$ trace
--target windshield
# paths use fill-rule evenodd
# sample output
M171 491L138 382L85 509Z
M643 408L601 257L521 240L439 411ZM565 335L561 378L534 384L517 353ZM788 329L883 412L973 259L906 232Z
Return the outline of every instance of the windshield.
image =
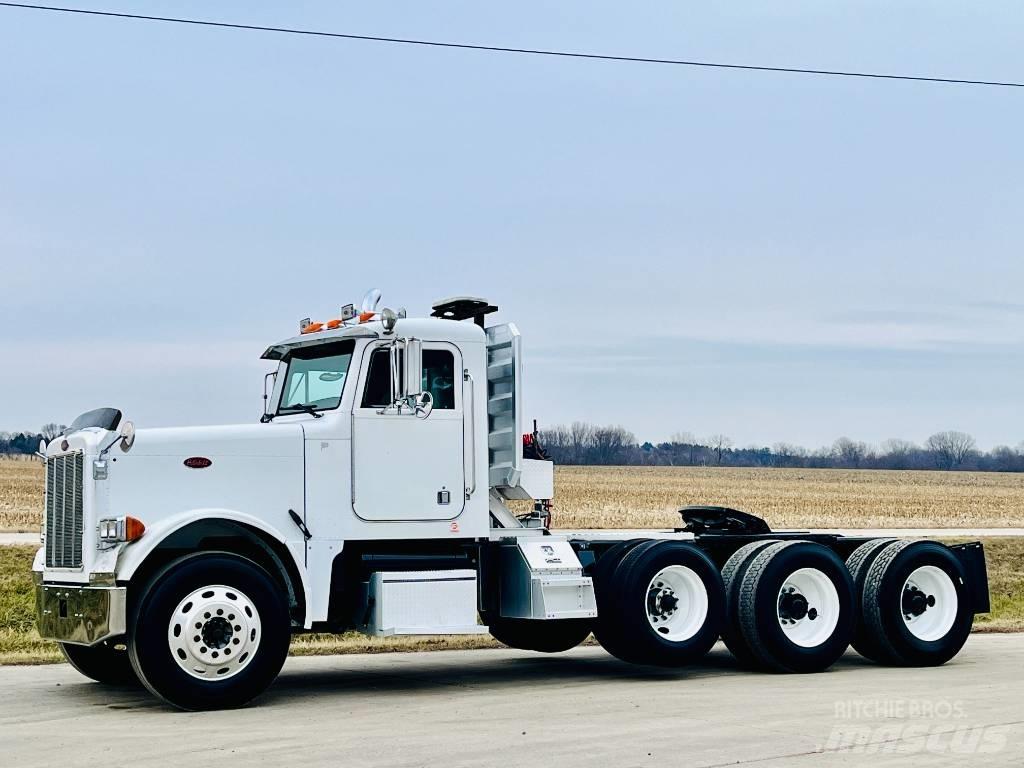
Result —
M341 342L326 344L295 350L286 358L287 369L277 414L308 412L315 410L327 410L336 408L340 402L354 347L354 341L346 340Z

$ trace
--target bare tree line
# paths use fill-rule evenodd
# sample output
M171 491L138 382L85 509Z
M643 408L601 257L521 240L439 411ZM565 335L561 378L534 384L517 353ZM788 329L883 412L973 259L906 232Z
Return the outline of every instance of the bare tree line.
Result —
M0 432L0 454L31 454L39 449L40 443L44 439L48 442L62 433L66 427L55 423L49 423L42 426L38 433L24 432L11 433L7 432Z
M979 450L973 437L961 431L944 431L933 434L921 445L902 439L890 439L877 446L840 436L832 445L812 450L791 443L779 442L772 445L737 448L727 435L716 434L700 439L688 432L677 432L663 443L639 442L632 432L620 426L575 422L570 425L553 427L540 432L542 445L557 464L584 465L721 466L755 467L976 470L983 471L1024 472L1024 441L1015 448L999 446L987 452Z

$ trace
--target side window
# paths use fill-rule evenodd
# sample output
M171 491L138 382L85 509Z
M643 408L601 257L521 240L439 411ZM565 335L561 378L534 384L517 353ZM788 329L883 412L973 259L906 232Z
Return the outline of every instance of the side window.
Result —
M366 408L383 408L391 404L391 391L390 358L388 349L380 348L373 351L370 361L361 407Z
M423 364L423 388L431 394L433 402L433 408L450 410L455 408L454 371L454 356L450 351L425 349L422 354Z
M426 349L423 352L423 389L431 394L434 409L454 410L455 406L455 371L454 356L450 351ZM390 358L388 349L380 348L373 351L370 360L366 382L361 404L361 408L383 408L391 404L391 391Z

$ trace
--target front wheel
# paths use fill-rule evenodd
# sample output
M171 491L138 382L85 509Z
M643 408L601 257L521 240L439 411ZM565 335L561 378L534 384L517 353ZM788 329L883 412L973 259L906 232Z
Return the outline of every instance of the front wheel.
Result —
M161 570L145 588L136 613L129 647L133 669L149 690L172 705L189 710L216 709L241 706L264 691L277 676L286 658L290 637L288 605L280 587L265 570L247 559L226 553L203 553L180 558Z
M81 674L97 682L108 685L121 686L138 685L139 681L131 665L129 654L122 638L104 641L92 646L88 646L66 643L59 644L62 653L70 665Z

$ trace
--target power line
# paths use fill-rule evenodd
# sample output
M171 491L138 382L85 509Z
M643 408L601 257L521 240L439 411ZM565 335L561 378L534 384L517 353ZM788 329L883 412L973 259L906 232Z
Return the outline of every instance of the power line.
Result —
M234 23L175 17L169 17L9 2L0 2L0 6L14 8L113 18L251 31L269 32L317 37L464 50L620 62L638 63L763 72L923 82L930 83L1001 87L1024 88L1023 82L980 80L822 69L753 65L632 56L625 56L546 49L521 48L417 39L364 35L316 30Z

